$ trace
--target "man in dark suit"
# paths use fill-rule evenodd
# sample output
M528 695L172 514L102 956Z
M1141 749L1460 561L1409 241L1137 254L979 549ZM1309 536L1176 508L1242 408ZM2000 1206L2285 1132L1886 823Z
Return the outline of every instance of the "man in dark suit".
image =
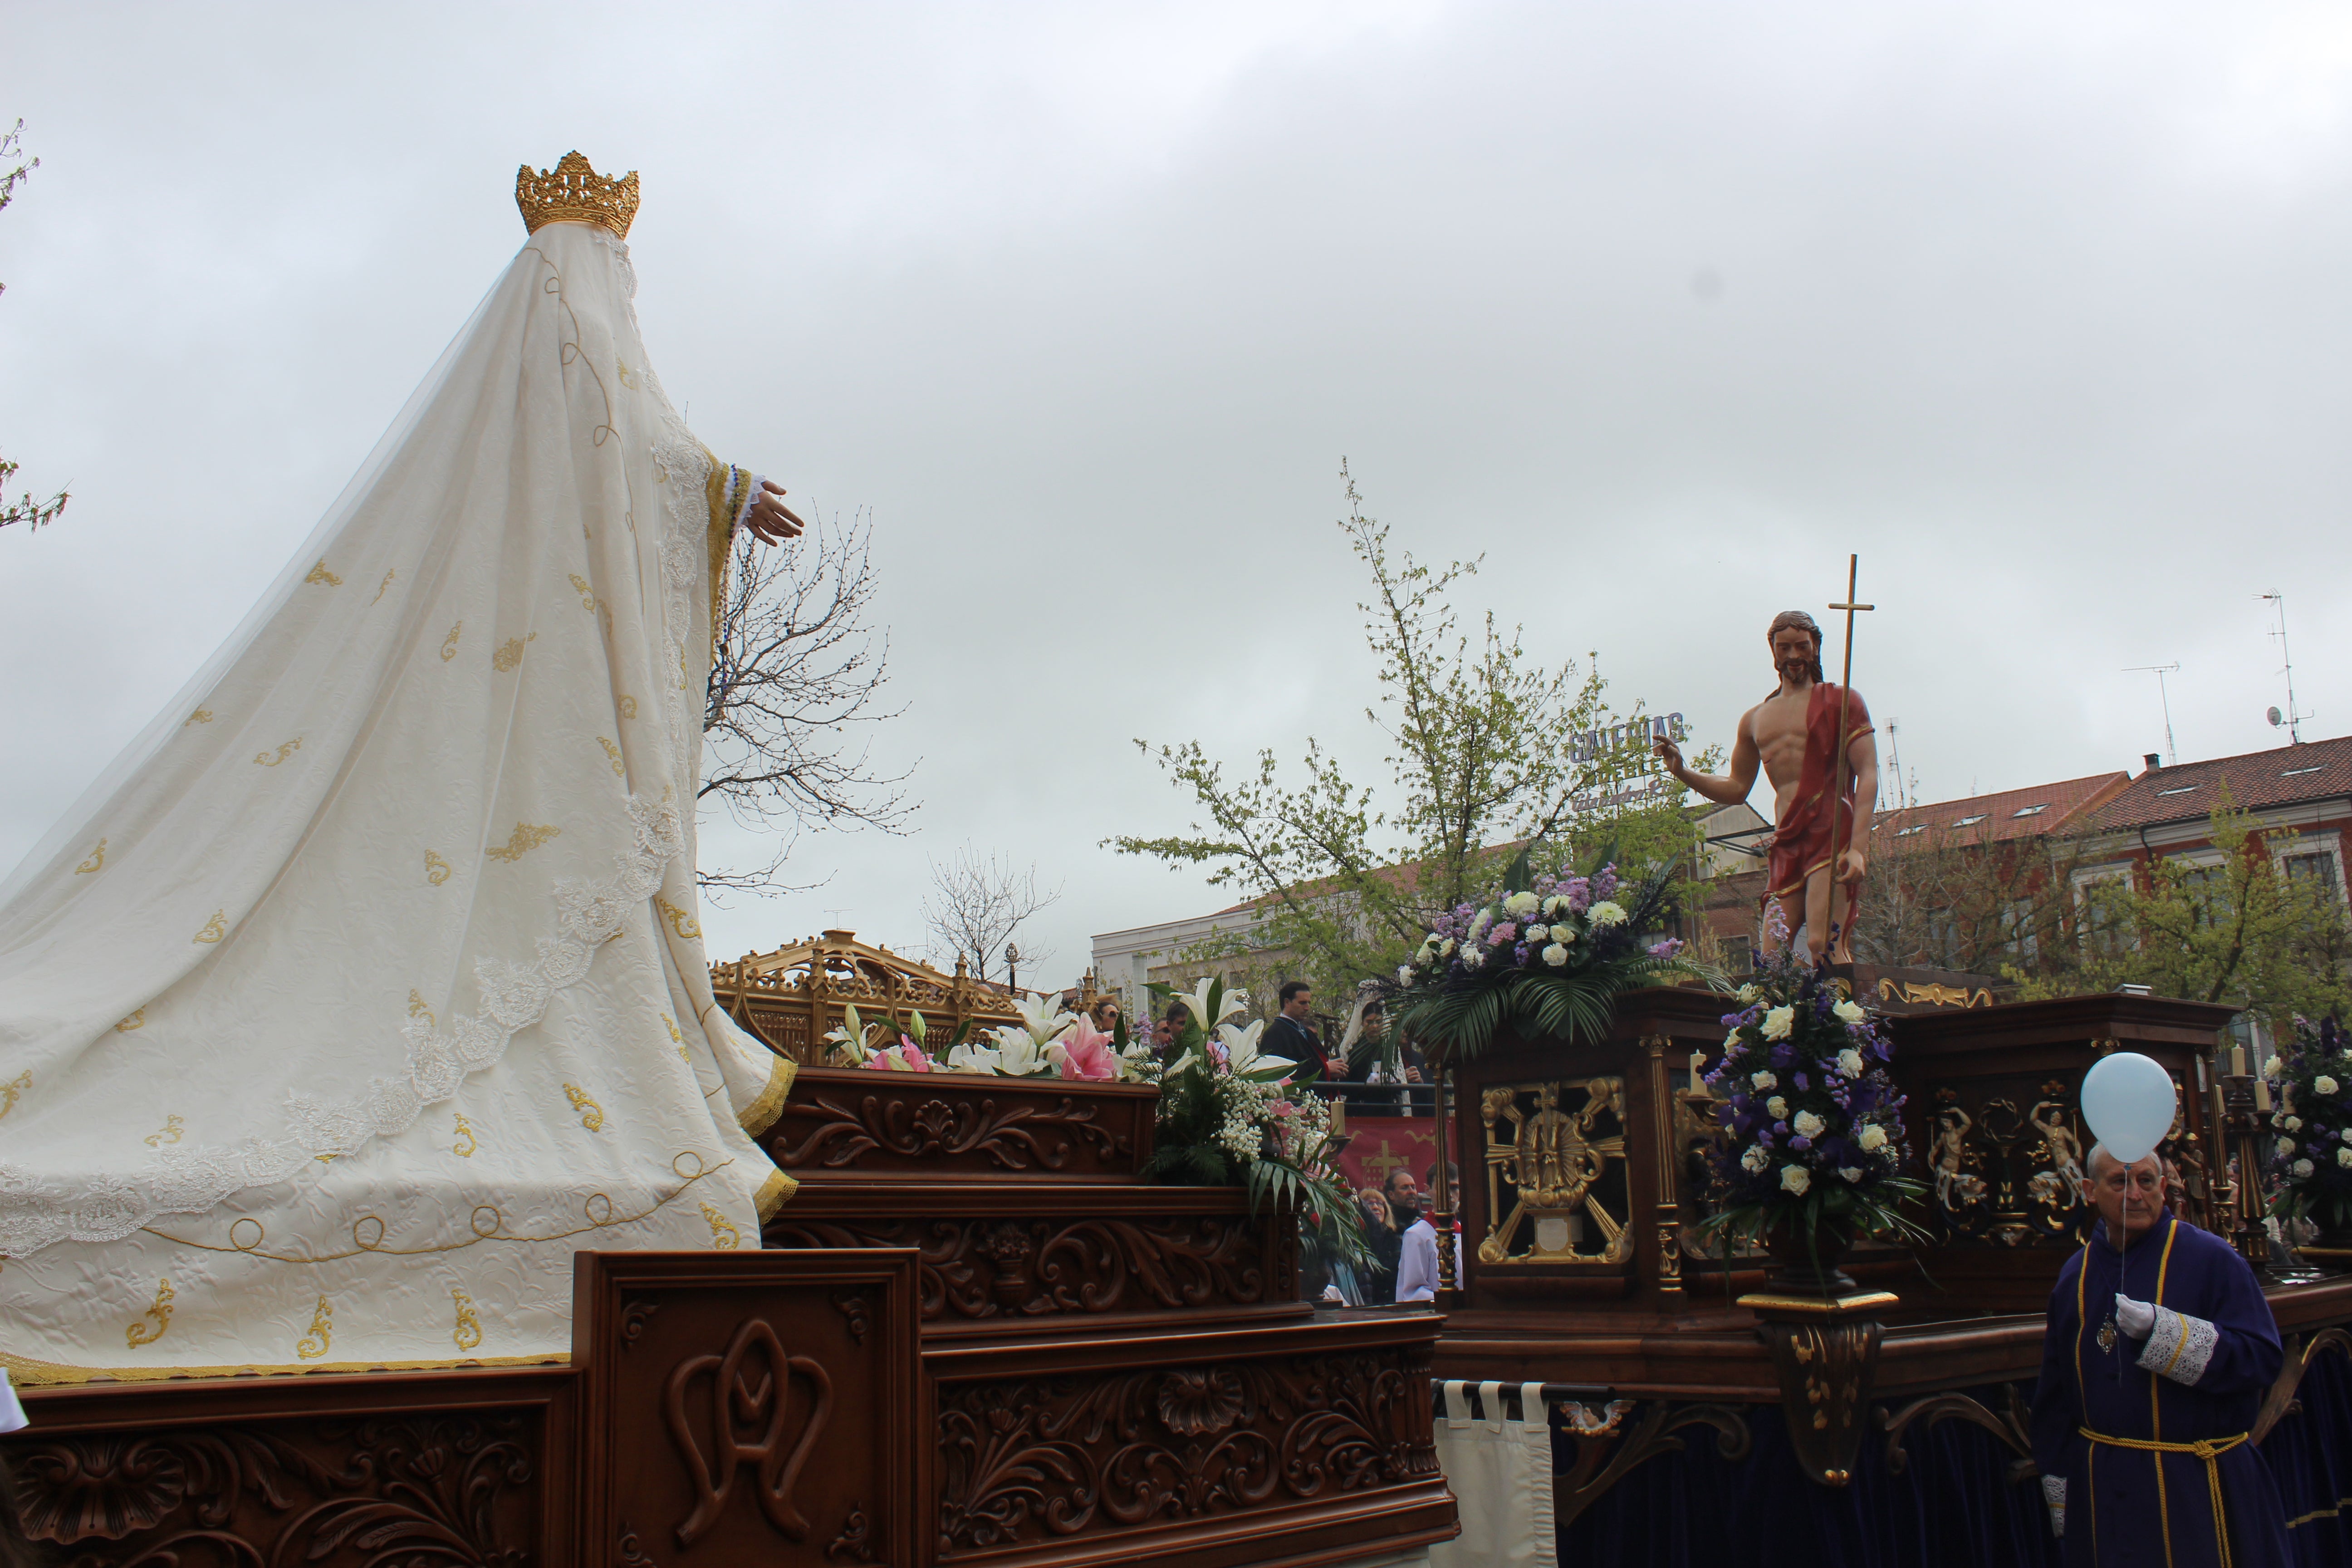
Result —
M1307 982L1295 980L1285 983L1278 991L1281 1011L1267 1028L1260 1048L1266 1054L1296 1062L1301 1069L1314 1069L1318 1075L1318 1084L1327 1084L1345 1077L1344 1069L1335 1070L1325 1053L1313 1023L1313 994Z

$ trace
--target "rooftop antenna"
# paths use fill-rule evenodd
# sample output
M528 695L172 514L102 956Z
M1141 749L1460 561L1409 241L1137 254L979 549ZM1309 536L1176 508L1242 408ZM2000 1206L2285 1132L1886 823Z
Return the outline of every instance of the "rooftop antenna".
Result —
M2284 714L2274 706L2267 710L2267 717L2273 727L2284 726L2289 729L2291 744L2300 744L2299 723L2302 719L2315 715L2298 710L2293 688L2291 655L2288 648L2284 593L2274 592L2258 596L2274 605L2278 616L2278 629L2272 634L2281 642L2284 672L2286 679L2288 703Z
M2124 672L2151 672L2158 675L2160 700L2164 712L2166 733L2166 765L2177 765L2178 759L2168 711L2168 694L2166 688L2165 678L2168 673L2176 672L2181 668L2177 661L2167 665L2151 667L2126 667Z

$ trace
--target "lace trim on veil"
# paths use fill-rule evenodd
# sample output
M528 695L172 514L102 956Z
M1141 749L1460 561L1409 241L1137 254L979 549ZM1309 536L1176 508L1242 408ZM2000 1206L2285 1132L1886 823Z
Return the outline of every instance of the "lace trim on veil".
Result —
M627 800L634 843L615 857L616 875L604 879L562 879L553 883L557 934L540 938L532 963L484 959L476 963L483 1016L454 1017L446 1030L413 1018L404 1030L409 1056L406 1078L380 1077L340 1102L289 1093L290 1135L272 1140L254 1138L228 1150L165 1153L146 1171L131 1176L97 1175L70 1187L39 1182L22 1167L0 1164L0 1255L25 1256L60 1240L105 1243L131 1234L163 1215L206 1212L245 1188L289 1180L319 1155L352 1155L373 1138L401 1133L428 1108L452 1098L467 1075L497 1063L517 1032L540 1021L552 995L586 976L597 949L621 931L632 910L643 910L687 840L673 791L656 804L633 795Z

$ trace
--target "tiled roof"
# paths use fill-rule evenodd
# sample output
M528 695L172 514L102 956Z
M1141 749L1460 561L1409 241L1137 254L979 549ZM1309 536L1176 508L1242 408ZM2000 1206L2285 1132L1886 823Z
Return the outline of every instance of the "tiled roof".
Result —
M2113 831L2207 817L2220 802L2222 784L2237 808L2257 810L2352 795L2352 735L2296 745L2150 770L2131 780L2128 788L2102 805L2090 821L2098 830Z
M2116 772L1882 813L1873 820L1873 839L1880 846L1915 834L1970 843L1992 842L2053 831L2063 825L2080 826L2087 812L2116 797L2130 785L2129 774Z

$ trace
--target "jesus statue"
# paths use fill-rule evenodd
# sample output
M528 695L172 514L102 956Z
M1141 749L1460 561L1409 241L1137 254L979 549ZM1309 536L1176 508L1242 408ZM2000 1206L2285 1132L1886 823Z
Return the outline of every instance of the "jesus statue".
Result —
M694 815L715 605L737 537L778 542L802 531L777 486L714 458L686 426L646 357L625 236L638 204L637 175L607 178L575 153L516 183L527 239L369 461L242 627L0 891L0 1356L18 1383L547 1360L569 1348L572 1255L580 1249L749 1248L793 1185L755 1141L779 1117L793 1067L736 1027L714 1002L697 912Z
M1802 935L1812 958L1850 963L1854 908L1865 869L1865 851L1877 785L1877 754L1867 708L1859 693L1826 681L1821 664L1822 632L1810 615L1791 609L1775 617L1767 635L1780 687L1740 718L1727 776L1690 771L1674 742L1661 738L1653 749L1670 774L1705 798L1726 805L1742 804L1754 787L1759 761L1776 793L1775 830L1769 844L1766 903L1778 902L1789 931Z

